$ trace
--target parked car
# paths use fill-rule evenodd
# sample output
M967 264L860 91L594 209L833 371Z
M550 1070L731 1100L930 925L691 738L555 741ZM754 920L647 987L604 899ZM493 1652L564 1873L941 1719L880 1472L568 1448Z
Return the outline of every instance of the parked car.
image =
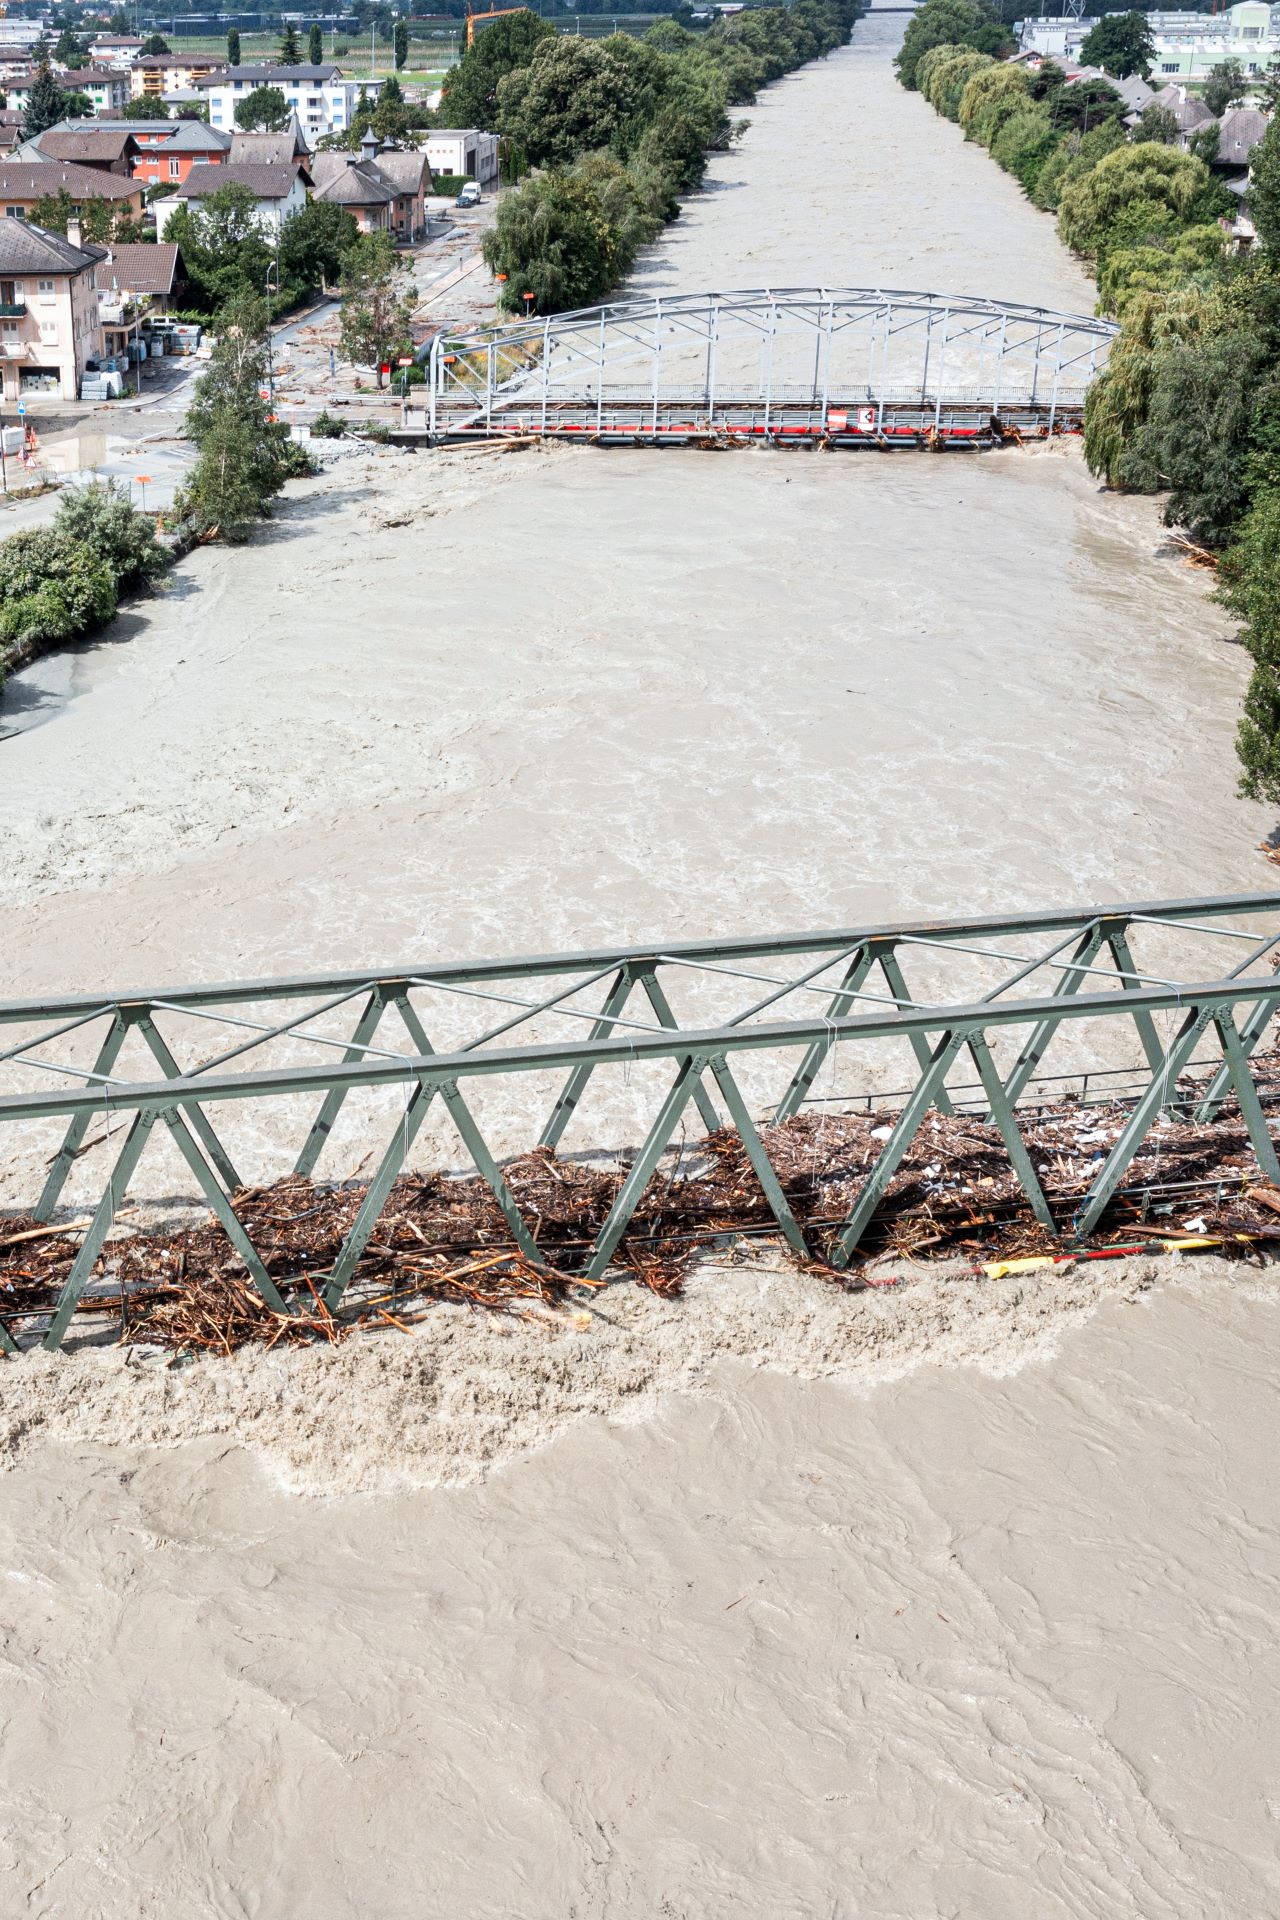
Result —
M459 207L472 207L478 205L482 197L480 185L474 181L468 181L457 195L455 204Z

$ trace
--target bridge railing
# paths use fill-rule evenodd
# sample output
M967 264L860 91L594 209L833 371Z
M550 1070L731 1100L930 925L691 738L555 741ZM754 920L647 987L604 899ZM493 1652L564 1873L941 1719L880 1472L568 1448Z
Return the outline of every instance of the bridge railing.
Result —
M537 1221L523 1218L501 1169L506 1148L574 1142L614 1153L638 1138L615 1202L586 1255L585 1274L602 1276L665 1152L696 1124L737 1132L784 1238L812 1253L770 1161L767 1118L786 1122L802 1108L859 1109L876 1093L896 1112L824 1252L838 1266L853 1258L904 1155L929 1114L963 1106L996 1126L1029 1207L1044 1226L1076 1236L1091 1233L1146 1142L1172 1116L1212 1119L1232 1095L1261 1172L1280 1185L1280 1164L1250 1061L1280 1005L1280 896L1256 895L586 951L457 963L423 961L363 972L0 1003L0 1125L8 1183L24 1167L39 1171L30 1211L48 1221L69 1193L92 1210L45 1343L59 1345L145 1154L167 1202L194 1179L265 1300L280 1311L280 1292L234 1210L237 1189L294 1171L308 1176L340 1150L378 1157L332 1270L317 1277L332 1308L340 1303L400 1173L437 1116L493 1193L517 1250L538 1263ZM1019 1108L1100 1070L1135 1079L1124 1117L1086 1158L1082 1190L1067 1219L1054 1215L1019 1128Z
M941 413L959 391L977 397L992 415L1011 405L1042 409L1051 430L1060 409L1079 409L1090 381L1104 361L1116 328L1108 321L980 298L880 290L817 288L714 293L611 303L590 310L437 337L430 358L429 427L434 434L461 417L484 424L514 408L533 422L532 431L551 432L564 408L595 405L601 418L619 399L647 402L654 431L666 404L693 404L713 423L731 400L752 396L768 420L774 408L801 401L820 415L850 407L914 405Z

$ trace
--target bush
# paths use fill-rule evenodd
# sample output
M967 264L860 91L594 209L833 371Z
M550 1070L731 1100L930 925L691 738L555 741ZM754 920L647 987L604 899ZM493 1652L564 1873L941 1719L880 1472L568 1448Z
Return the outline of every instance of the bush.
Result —
M341 439L346 432L348 423L344 420L329 414L327 410L322 410L311 423L310 430L311 438Z
M0 542L0 677L18 656L72 639L115 616L117 602L116 586L109 565L93 550L54 528L20 532Z
M153 518L133 508L127 487L109 480L67 490L61 498L54 524L55 530L95 553L110 569L117 591L153 580L166 570L170 559L156 537Z
M432 191L436 195L456 197L468 180L469 176L443 173L434 173Z

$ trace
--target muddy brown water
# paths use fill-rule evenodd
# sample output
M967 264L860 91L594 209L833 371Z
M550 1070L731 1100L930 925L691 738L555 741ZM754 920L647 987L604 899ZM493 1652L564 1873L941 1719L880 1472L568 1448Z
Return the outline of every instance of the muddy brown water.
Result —
M608 1295L575 1318L508 1326L441 1311L427 1335L171 1372L109 1354L26 1361L0 1378L8 1473L0 1484L6 1903L22 1913L567 1916L926 1915L1171 1918L1275 1909L1276 1764L1256 1720L1274 1674L1275 1493L1257 1442L1274 1422L1275 1291L1238 1273L1143 1266L997 1287L918 1277L896 1294L835 1298L811 1277L726 1269L696 1282L684 1307ZM249 547L188 560L172 590L84 652L50 719L0 746L6 992L322 969L326 965L1089 900L1254 888L1265 815L1235 797L1231 741L1245 668L1200 580L1163 551L1156 505L1101 496L1072 451L977 460L580 452L341 457ZM825 282L956 289L1087 311L1091 288L1011 182L890 76L900 22L868 20L850 48L779 85L636 275L637 291ZM241 1138L271 1172L284 1148L268 1128ZM354 1114L332 1171L368 1152Z

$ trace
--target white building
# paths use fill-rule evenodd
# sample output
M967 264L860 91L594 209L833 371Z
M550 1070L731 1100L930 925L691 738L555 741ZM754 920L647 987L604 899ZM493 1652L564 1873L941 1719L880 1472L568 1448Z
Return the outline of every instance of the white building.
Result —
M227 163L194 165L171 196L153 202L158 240L163 241L170 217L181 206L196 207L204 199L231 185L246 186L256 199L255 216L264 230L273 235L278 233L286 221L306 205L307 191L298 164Z
M433 129L426 136L425 151L433 174L453 175L475 180L483 188L496 187L499 173L499 145L497 135L479 130Z
M239 66L192 82L193 88L209 103L209 125L227 132L236 127L235 107L255 89L270 86L283 94L311 146L321 137L348 130L362 91L372 105L381 90L381 82L344 79L340 68L333 64L286 66L273 65Z
M1153 81L1172 79L1203 79L1216 66L1226 60L1237 60L1247 74L1263 74L1280 56L1280 6L1273 8L1262 0L1241 0L1220 14L1161 11L1146 15L1156 50L1150 76ZM1071 18L1029 18L1021 23L1020 40L1021 50L1064 61L1078 60L1083 43L1098 22L1097 17Z
M0 18L0 51L7 52L15 51L29 53L46 33L46 24L36 20L15 18L11 19Z

